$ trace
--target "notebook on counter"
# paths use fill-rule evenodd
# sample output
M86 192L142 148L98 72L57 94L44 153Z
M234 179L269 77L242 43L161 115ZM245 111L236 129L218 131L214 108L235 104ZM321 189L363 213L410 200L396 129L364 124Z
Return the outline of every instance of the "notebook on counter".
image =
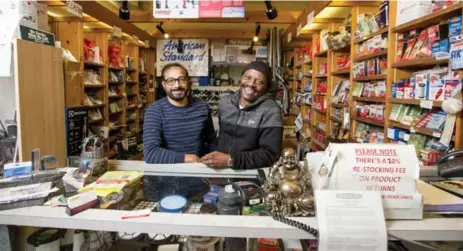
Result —
M424 203L424 211L427 212L450 213L463 213L463 199L459 197L433 186L434 184L440 182L436 182L432 185L420 180L417 183L418 191L423 195Z

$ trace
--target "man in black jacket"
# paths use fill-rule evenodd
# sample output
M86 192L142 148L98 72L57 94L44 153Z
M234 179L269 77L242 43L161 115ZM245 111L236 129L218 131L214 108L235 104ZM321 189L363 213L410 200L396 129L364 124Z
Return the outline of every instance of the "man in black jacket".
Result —
M278 160L280 156L282 145L283 126L281 110L277 103L272 99L272 92L276 89L272 84L272 77L271 70L267 63L258 61L254 61L247 65L241 79L241 85L240 90L235 93L222 98L219 105L219 119L220 123L219 140L216 152L213 152L201 158L201 162L212 168L224 168L228 167L236 169L248 169L268 167Z

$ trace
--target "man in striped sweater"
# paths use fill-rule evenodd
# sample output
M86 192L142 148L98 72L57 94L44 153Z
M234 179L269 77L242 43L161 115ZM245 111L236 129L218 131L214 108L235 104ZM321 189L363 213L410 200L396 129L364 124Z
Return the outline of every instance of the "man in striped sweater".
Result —
M176 62L165 66L162 70L162 85L168 97L159 100L150 106L145 113L143 140L144 144L144 159L146 163L158 164L167 163L190 163L199 162L201 156L216 150L217 140L213 125L210 109L207 103L200 99L192 97L190 93L191 85L186 68ZM164 177L146 176L145 181L145 193L150 201L156 201L162 196L175 193L190 197L199 195L207 191L208 187L201 178L185 177Z

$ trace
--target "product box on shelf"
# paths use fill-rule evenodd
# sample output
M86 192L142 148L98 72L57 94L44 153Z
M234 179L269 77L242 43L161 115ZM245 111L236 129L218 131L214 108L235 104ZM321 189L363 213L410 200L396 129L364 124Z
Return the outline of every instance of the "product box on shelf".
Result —
M460 82L460 80L456 79L448 79L444 81L445 85L445 89L444 98L446 100L452 97L452 91Z
M409 0L398 0L397 2L397 6L396 25L400 25L402 24L418 18L422 17L431 13L432 1L430 0L411 1Z
M415 87L415 91L414 98L417 99L425 99L426 97L426 92L428 84L428 75L426 74L417 74L415 80L416 82Z
M431 56L437 58L441 58L448 57L449 55L449 43L448 39L441 39L443 40L435 41L436 42L432 43L432 47Z
M427 91L427 100L436 100L440 101L444 100L445 97L444 92L444 82L439 75L435 74L431 74Z
M459 16L453 17L448 20L448 31L449 29L448 36L450 37L460 35L462 30L462 17L461 15Z

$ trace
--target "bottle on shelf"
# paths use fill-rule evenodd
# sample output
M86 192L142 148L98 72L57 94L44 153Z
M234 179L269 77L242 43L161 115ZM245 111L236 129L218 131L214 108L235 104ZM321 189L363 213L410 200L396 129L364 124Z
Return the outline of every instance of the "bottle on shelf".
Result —
M214 86L215 84L215 68L214 66L210 69L209 78L209 84L210 86Z

